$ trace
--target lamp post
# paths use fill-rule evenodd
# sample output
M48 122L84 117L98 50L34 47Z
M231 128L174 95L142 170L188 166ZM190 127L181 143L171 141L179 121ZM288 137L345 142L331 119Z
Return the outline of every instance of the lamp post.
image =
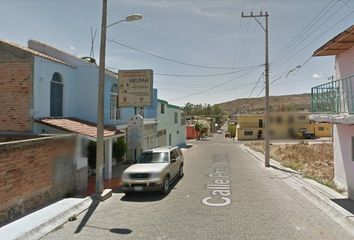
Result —
M102 193L104 189L103 172L104 148L104 101L105 67L105 62L106 40L106 32L107 28L112 26L121 22L129 22L139 20L143 17L139 14L133 14L128 16L124 19L113 23L107 26L107 0L103 0L102 14L101 33L100 47L99 78L98 95L97 118L97 133L96 156L96 192Z

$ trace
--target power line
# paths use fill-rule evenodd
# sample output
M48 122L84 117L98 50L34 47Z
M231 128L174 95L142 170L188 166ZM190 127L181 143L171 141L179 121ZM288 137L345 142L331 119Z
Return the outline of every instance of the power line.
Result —
M317 37L302 48L294 54L290 56L286 59L280 63L281 64L277 66L279 67L297 55L312 44L335 27L340 23L347 19L349 17L354 13L354 10L349 13L350 14L345 15L345 17L341 19L325 31L317 36Z
M283 58L287 57L283 62L281 59L279 59L274 63L272 67L276 67L274 66L278 65L278 67L282 65L286 62L291 59L305 49L311 44L313 43L336 26L347 18L354 13L354 11L352 11L339 21L333 25L333 26L317 36L315 39L308 43L302 48L294 54L288 57L289 54L295 50L297 46L298 46L306 40L308 39L306 37L301 41L294 47L291 48L291 49ZM334 14L341 10L341 7L338 9L327 18L325 22L321 23L323 24L327 22L328 20L334 16ZM316 32L319 28L316 29L316 30L310 33L310 35ZM349 2L350 0L346 1Z
M264 76L264 72L263 72L258 79L250 94L249 97L249 99L252 95L254 91L257 87L259 83L259 82L262 78Z
M192 96L199 95L203 93L207 92L214 89L227 84L235 80L237 80L247 75L248 75L256 70L257 69L254 69L250 71L240 76L239 76L236 78L231 79L220 84L214 86L210 88L205 89L201 91L199 91L189 95L187 95L183 97L171 99L169 101L179 100L187 98Z
M255 67L254 66L238 67L240 68L233 67L229 67L213 66L209 66L196 64L184 62L170 58L162 56L133 47L117 41L113 39L109 39L108 37L108 41L121 46L135 51L161 59L167 61L183 65L195 67L210 69L243 69L251 67Z
M249 69L261 67L264 65L262 63L261 65L255 66L250 66L247 68L236 71L225 72L221 73L211 74L184 74L170 73L166 73L154 72L154 75L170 77L186 77L190 78L195 77L210 77L219 76L232 75L241 72L249 70ZM119 70L119 68L109 67L106 68L109 69Z
M322 12L326 10L328 7L328 10L323 14L326 14L337 2L334 1L336 0L332 0L323 8L322 8L312 20L302 28L302 30L298 32L294 38L279 51L271 61L271 65L277 59L282 57L284 53L286 53L292 45L293 45L301 38L302 34L306 33L309 29L310 30L314 23L315 23L323 17ZM330 7L329 6L333 1L334 3L334 5Z
M292 73L299 70L309 62L312 58L312 56L310 57L300 65L298 65L295 67L287 71L283 74L277 78L276 78L270 82L270 85L280 80L281 79L286 78ZM263 87L259 93L258 92L257 97L263 92L265 88Z

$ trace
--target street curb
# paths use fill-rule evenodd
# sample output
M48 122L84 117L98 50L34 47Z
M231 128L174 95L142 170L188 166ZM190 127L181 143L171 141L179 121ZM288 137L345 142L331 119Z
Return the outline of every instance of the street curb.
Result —
M317 207L325 213L334 221L342 227L349 233L354 236L354 215L348 211L336 204L330 199L338 199L338 195L339 196L344 199L347 198L341 194L336 192L336 196L335 196L329 192L335 191L327 187L312 180L304 179L299 172L296 171L289 168L284 167L278 162L271 158L271 164L283 170L288 171L287 175L292 177L292 181L295 181L295 184L300 185L300 187L291 186L302 194L309 200ZM259 155L265 156L261 153L258 153L242 144L242 149L247 153L257 160L258 162L263 163L263 159L261 159ZM292 185L289 181L285 181L287 184ZM315 185L321 185L321 189L317 186ZM272 169L275 171L280 171L278 170Z
M37 225L33 227L29 226L22 226L25 225L21 222L26 218L31 219L37 212L41 211L45 212L48 207L41 209L37 211L0 228L1 239L6 240L32 240L39 239L62 225L68 221L70 217L77 215L88 209L92 202L91 197L86 197L79 202L72 206L67 209L65 209L60 213L55 216L45 219ZM29 229L23 229L22 231L18 228L21 227L26 227ZM64 200L70 200L69 198Z

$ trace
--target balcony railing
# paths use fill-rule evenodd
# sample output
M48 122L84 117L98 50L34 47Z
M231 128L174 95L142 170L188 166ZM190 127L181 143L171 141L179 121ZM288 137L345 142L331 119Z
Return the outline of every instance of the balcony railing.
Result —
M354 97L353 93L354 81L354 75L334 81L317 86L311 89L312 104L312 112L319 113L347 113L354 114Z

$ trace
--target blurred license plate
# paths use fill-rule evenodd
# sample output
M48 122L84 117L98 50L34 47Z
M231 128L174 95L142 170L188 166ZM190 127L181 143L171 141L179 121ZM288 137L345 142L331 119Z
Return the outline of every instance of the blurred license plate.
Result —
M143 190L143 186L135 186L133 187L134 191L142 191Z

